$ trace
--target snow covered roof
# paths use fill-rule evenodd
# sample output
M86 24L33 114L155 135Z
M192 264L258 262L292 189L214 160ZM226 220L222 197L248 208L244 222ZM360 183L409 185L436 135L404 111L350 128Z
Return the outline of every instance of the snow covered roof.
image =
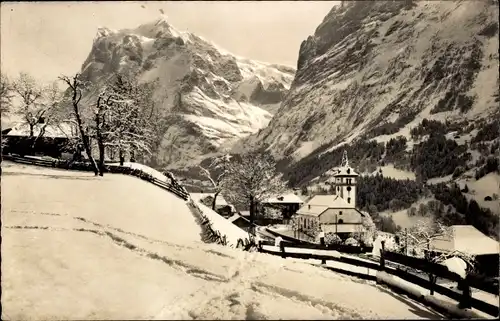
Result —
M451 233L451 237L446 238L446 237L431 240L431 249L442 251L458 251L472 255L496 254L500 253L500 243L483 234L472 225L455 225L450 227L452 231Z
M238 214L235 214L228 218L228 220L232 223L234 223L236 220L241 219L245 220L245 221L249 222L248 219Z
M76 135L75 129L68 123L63 123L56 125L46 125L45 130L44 137L57 138L66 138L71 137ZM24 123L17 123L12 129L6 136L30 136L30 129L28 124ZM38 124L34 126L33 131L34 136L38 136L44 124Z
M249 217L250 215L250 211L241 211L239 212L241 216L245 217Z
M326 210L330 208L350 208L350 205L343 199L337 195L316 195L308 202L297 211L297 214L306 215L312 215L317 216L321 214Z
M303 201L300 197L293 193L289 193L287 194L281 195L274 197L272 197L264 201L263 203L276 204L282 204L297 203L301 204L304 203Z
M208 197L214 197L214 193L191 193L191 198L197 201L200 201ZM216 202L216 206L226 206L230 205L224 198L220 193L217 197Z

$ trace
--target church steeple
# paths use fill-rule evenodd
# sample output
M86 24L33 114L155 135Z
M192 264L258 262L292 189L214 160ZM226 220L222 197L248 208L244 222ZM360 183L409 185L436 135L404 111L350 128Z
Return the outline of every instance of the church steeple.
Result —
M341 165L335 175L335 180L336 190L337 194L347 202L350 207L355 208L356 206L356 180L359 175L350 167L347 153L344 149Z

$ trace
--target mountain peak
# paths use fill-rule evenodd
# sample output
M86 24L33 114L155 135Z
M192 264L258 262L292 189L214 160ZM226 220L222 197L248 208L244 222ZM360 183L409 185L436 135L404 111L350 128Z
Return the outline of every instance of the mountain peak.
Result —
M168 20L168 19L167 15L163 14L160 14L158 18L155 21L155 25L157 25L164 24L169 25Z
M154 84L157 97L158 116L164 120L165 125L158 137L158 149L155 154L157 164L179 166L197 163L199 157L219 150L241 138L256 132L265 126L281 102L293 79L294 70L283 66L273 65L239 57L224 51L211 42L188 32L179 31L169 24L167 16L163 14L156 19L132 29L113 31L107 28L99 28L97 38L88 57L82 67L82 77L100 86L104 86L113 73L133 71L141 82ZM174 156L170 149L162 146L172 146L187 151ZM85 99L95 99L90 92Z

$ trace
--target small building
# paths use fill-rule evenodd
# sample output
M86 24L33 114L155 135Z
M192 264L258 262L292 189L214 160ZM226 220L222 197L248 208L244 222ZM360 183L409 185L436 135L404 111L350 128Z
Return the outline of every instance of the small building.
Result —
M236 211L233 205L229 204L221 194L219 194L216 199L215 209L217 213L227 218L233 215ZM191 193L191 197L201 202L210 208L212 208L213 197L216 194L212 193Z
M450 227L451 231L448 235L438 238L432 239L430 243L430 250L436 253L451 252L457 251L469 255L474 256L478 264L477 269L488 276L498 277L499 273L498 269L500 248L500 243L484 234L472 225L454 225Z
M285 194L269 198L261 203L265 211L266 207L267 208L276 210L280 212L283 219L278 223L288 224L291 218L297 211L304 202L300 197L293 193Z
M297 213L299 220L299 230L304 230L315 220L319 223L321 230L326 233L331 232L338 234L343 239L350 237L354 233L362 233L366 232L363 224L363 220L367 214L362 212L356 208L356 180L359 175L349 166L346 153L344 155L343 164L336 171L334 175L334 183L335 195L316 195L298 210Z
M3 145L2 152L6 154L31 155L37 155L50 156L56 158L60 158L63 153L72 153L76 150L69 144L71 139L78 137L76 130L70 123L63 123L55 125L46 125L42 123L36 124L33 129L33 136L30 138L30 129L28 124L24 123L20 123L12 127L2 130L2 135ZM42 136L36 139L41 133L42 131Z
M236 213L237 214L235 214L228 218L229 221L240 228L248 232L250 231L250 228L252 225L248 219Z

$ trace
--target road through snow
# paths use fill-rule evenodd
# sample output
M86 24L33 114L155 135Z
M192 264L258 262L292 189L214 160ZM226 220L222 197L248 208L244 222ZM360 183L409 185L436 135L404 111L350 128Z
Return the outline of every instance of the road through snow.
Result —
M114 175L95 177L91 174L39 168L2 163L2 319L273 319L384 319L411 318L434 319L442 317L419 304L370 283L334 273L308 264L201 242L199 228L184 201L153 185L133 177Z

